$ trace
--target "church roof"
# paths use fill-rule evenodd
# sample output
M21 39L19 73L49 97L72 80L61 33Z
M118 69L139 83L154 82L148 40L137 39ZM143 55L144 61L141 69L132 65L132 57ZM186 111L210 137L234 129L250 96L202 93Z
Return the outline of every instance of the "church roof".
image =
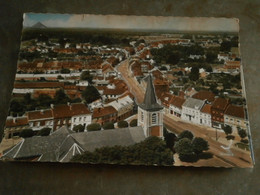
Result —
M155 91L152 79L152 75L151 77L150 73L147 77L147 86L145 95L143 103L142 102L139 106L143 109L149 111L157 111L163 109L163 107L157 103L156 94L155 96Z

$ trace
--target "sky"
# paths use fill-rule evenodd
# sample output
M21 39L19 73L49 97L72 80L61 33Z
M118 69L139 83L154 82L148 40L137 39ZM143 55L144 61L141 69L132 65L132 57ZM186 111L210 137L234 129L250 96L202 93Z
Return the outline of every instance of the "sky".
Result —
M105 28L128 29L143 29L156 30L160 29L162 30L185 31L212 31L235 32L239 32L239 24L238 19L230 18L217 18L195 17L191 18L187 17L174 17L152 16L137 16L115 15L99 15L83 14L79 15L73 14L45 14L25 13L24 16L24 21L23 25L26 27L30 27L38 22L40 22L48 27L75 28Z

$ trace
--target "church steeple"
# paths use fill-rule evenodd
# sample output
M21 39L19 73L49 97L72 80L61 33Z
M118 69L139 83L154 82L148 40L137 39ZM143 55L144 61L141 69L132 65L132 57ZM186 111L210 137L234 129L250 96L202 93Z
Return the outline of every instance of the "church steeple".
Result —
M155 91L153 83L151 74L149 74L147 78L147 86L145 95L143 103L142 102L139 106L143 109L147 111L157 111L163 109L163 107L157 103L156 94L155 96Z
M147 86L145 95L143 103L141 103L138 107L138 126L142 126L146 137L153 136L163 137L163 107L157 103L157 101L153 84L152 78L153 77L149 74L147 78Z

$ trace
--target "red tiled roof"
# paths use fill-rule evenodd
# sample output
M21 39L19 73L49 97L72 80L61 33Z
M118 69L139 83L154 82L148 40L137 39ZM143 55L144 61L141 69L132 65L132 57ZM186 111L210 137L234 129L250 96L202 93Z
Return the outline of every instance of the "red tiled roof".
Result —
M124 93L125 91L125 89L120 88L110 89L106 88L106 90L105 88L103 94L106 95L119 95Z
M24 126L28 125L28 121L27 117L18 117L20 118L11 119L7 119L5 125L6 128L20 126Z
M206 114L211 114L211 105L209 104L205 104L201 110L201 112L208 113Z
M64 87L64 83L62 82L15 82L14 84L14 88L55 88Z
M117 110L112 106L106 106L108 107L96 108L93 110L93 118L96 118L104 116L111 114L117 113Z
M227 111L226 109L225 114L228 115L233 116L239 118L243 118L244 120L245 115L244 108L242 106L238 106L232 105L231 104L227 107Z
M44 119L49 118L53 118L52 112L49 108L49 110L45 110L39 111L41 110L37 111L33 111L27 112L27 116L29 121L31 120Z
M209 91L202 90L192 96L192 98L203 100L207 99L208 101L213 102L215 99L215 94Z
M78 104L64 105L55 105L53 109L53 114L54 118L68 118L77 115L90 114L90 112L87 107L84 104L80 103L76 103Z
M228 105L229 103L230 102L226 99L222 98L219 98L215 99L215 100L212 105L212 109L213 108L219 109L224 111Z
M183 103L184 105L185 99L177 96L176 96L171 100L170 104L171 104L179 108L182 108Z

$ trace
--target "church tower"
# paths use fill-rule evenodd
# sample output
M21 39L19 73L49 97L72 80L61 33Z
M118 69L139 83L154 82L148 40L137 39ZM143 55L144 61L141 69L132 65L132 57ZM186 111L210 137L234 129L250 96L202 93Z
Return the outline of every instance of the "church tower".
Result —
M163 137L163 107L157 103L154 86L153 83L152 76L149 74L147 78L147 86L145 95L143 103L139 104L138 107L138 126L142 126L146 137L153 136Z

